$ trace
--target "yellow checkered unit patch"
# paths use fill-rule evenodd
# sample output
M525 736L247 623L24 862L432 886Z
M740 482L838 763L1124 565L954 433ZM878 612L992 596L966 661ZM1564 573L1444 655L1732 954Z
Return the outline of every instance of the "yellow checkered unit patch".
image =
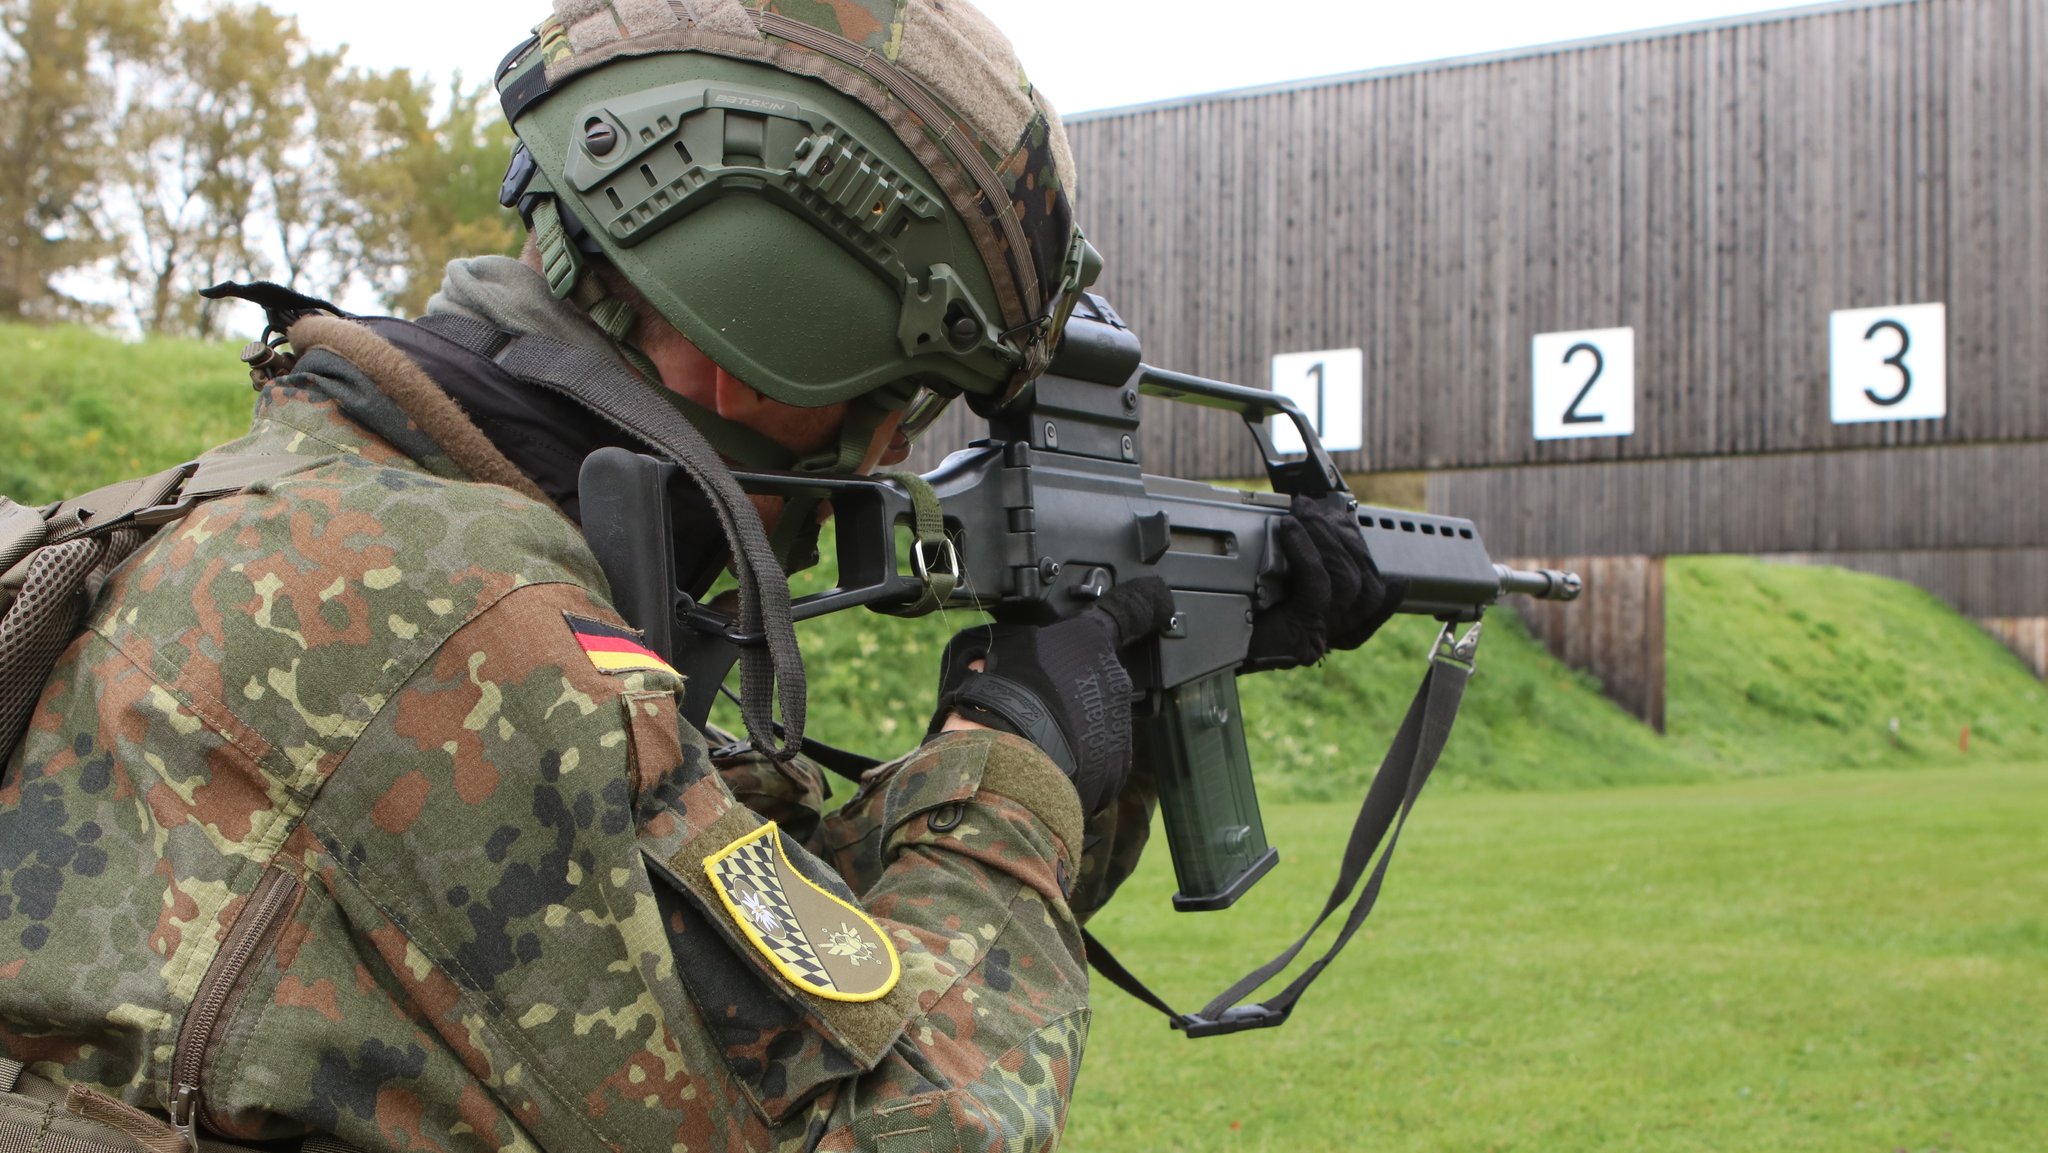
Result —
M863 911L814 884L791 865L783 851L778 826L769 822L703 861L709 880L744 935L785 977L803 991L831 1001L870 1002L886 996L901 978L900 958L883 932Z

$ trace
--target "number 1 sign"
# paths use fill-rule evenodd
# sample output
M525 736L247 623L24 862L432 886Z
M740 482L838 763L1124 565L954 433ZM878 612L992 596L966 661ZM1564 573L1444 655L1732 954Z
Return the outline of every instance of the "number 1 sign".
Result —
M1632 327L1615 329L1538 335L1533 342L1533 432L1536 440L1633 436L1635 419L1635 339Z
M1273 361L1273 390L1293 400L1314 426L1325 449L1330 452L1356 451L1363 448L1363 351L1358 349L1277 355ZM1305 453L1307 448L1292 420L1275 418L1272 431L1277 451L1289 455Z
M1937 303L1839 311L1831 317L1831 414L1835 424L1943 419L1947 414L1946 366L1947 354L1945 305Z

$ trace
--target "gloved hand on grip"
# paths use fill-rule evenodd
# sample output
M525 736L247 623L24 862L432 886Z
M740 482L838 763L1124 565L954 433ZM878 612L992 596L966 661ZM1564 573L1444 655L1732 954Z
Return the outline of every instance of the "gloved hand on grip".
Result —
M1293 496L1292 515L1275 524L1276 539L1288 567L1286 599L1256 617L1245 670L1258 671L1314 665L1332 649L1347 650L1362 646L1397 610L1406 591L1403 582L1385 582L1373 561L1358 526L1355 501L1348 493L1330 493L1319 497Z
M1027 739L1044 751L1074 782L1086 816L1097 813L1118 795L1131 773L1134 683L1118 656L1119 650L1164 631L1173 617L1173 594L1163 581L1151 576L1119 585L1081 615L1047 626L990 625L962 631L949 644L942 659L938 708L929 731L936 734L952 714Z

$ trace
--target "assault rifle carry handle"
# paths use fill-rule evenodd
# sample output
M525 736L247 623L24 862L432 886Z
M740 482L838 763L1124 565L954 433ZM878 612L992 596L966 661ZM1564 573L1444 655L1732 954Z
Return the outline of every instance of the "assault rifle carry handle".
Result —
M1271 532L1293 495L1345 491L1344 481L1306 417L1282 395L1145 367L1138 342L1104 301L1091 295L1076 312L1052 369L1011 405L987 414L991 436L951 456L926 478L941 507L958 577L948 607L989 612L1000 620L1044 624L1078 613L1121 580L1157 574L1176 592L1175 623L1132 672L1143 693L1140 722L1158 783L1183 911L1222 910L1237 901L1277 860L1260 818L1235 681L1247 654L1254 616L1285 595L1285 567ZM665 505L683 492L680 469L620 450L606 450L586 463L582 488L586 532L611 581L617 608L690 678L684 709L694 723L704 722L738 648L760 640L731 633L729 619L695 603L675 588L673 546L648 527L671 523ZM1408 586L1401 612L1472 623L1507 592L1571 601L1581 588L1574 574L1516 572L1493 563L1471 521L1361 505L1358 522L1381 573ZM925 557L906 559L899 530L916 517L915 499L906 485L883 479L740 474L749 492L818 496L832 501L840 586L794 602L798 621L859 606L883 613L907 613L926 596ZM1259 449L1274 493L1257 493L1144 474L1137 459L1142 395L1239 414ZM1308 453L1292 460L1277 451L1267 423L1275 415L1294 422Z

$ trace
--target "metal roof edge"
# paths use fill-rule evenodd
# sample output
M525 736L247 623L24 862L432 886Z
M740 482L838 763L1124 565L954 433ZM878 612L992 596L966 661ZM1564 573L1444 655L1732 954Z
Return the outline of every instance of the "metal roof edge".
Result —
M1234 89L1229 89L1062 115L1068 125L1174 110L1206 104L1239 101L1391 78L1482 66L1711 32L1786 22L1850 12L1924 3L1928 0L1834 0L1819 3L1484 53L1436 59Z

